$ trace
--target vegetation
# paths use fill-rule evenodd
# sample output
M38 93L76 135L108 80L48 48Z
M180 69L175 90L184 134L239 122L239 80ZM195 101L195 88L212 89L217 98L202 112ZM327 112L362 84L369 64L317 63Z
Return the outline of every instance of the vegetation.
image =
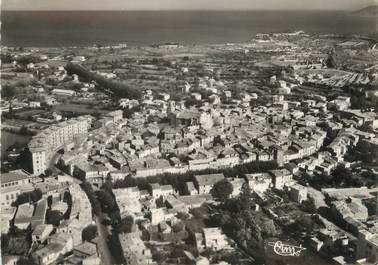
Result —
M110 90L116 97L120 98L141 99L141 91L131 87L123 82L116 81L107 79L104 77L92 72L80 65L74 64L69 62L66 67L68 74L76 74L82 78L91 81L95 81L102 87Z
M330 52L328 56L325 61L325 65L329 68L335 68L337 67L336 62L334 58L334 56L333 52Z
M222 201L224 201L229 198L233 191L233 187L231 183L226 179L225 179L221 181L220 181L214 185L211 192L214 197L221 200Z
M18 196L16 202L15 200L14 206L16 206L29 202L34 203L38 201L42 198L42 191L39 189L35 189L34 191L28 192L23 193Z
M122 222L119 209L115 200L114 193L113 195L112 188L112 184L110 180L111 179L107 179L100 189L95 192L95 195L101 206L102 212L106 213L109 217L111 222L111 225L117 229L118 229L122 226L126 224Z
M91 184L85 181L81 184L81 188L83 189L87 196L91 204L93 213L98 216L101 212L101 205L95 195L92 187Z
M183 174L170 174L168 173L149 177L145 178L137 178L127 177L123 180L116 180L113 186L115 188L120 188L133 187L138 186L140 190L147 189L149 183L158 183L161 185L165 185L170 184L177 190L181 192L183 191L183 184L188 181L192 181L195 175L204 174L223 173L227 179L228 178L240 176L244 176L246 174L262 172L275 169L278 167L277 163L274 161L256 161L236 166L232 168L220 169L209 169L198 171L193 171L187 172Z
M2 53L0 54L1 58L1 62L4 64L7 64L12 62L13 60L13 56L11 54L7 53Z
M97 226L93 225L91 225L87 227L82 231L82 240L85 241L90 241L94 239L97 235Z
M241 248L257 260L263 260L262 252L264 254L263 243L264 238L275 236L278 234L276 226L272 220L260 212L254 212L253 207L254 203L252 200L252 194L248 185L244 185L241 193L239 197L225 200L218 209L218 214L214 216L214 221L218 223L217 225L221 226L226 235L233 239L237 244Z
M55 226L59 226L60 223L64 218L63 214L59 211L52 211L48 210L46 215L47 223L51 224Z
M308 180L311 185L312 186L318 189L323 188L337 187L342 188L352 187L371 186L375 184L377 180L377 176L370 172L363 172L360 174L356 174L352 173L351 169L341 166L337 166L334 170L330 175L326 174L320 175L316 175Z

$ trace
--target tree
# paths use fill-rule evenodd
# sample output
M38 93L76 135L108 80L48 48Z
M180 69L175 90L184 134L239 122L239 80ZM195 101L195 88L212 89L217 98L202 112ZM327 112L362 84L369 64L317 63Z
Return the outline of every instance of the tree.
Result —
M115 201L111 194L103 190L97 190L96 193L97 197L100 202L102 206L103 211L108 212L114 210L114 209L116 205Z
M233 187L231 183L226 179L223 180L218 182L213 186L213 187L211 191L212 195L216 198L221 199L219 200L224 201L229 198L233 191Z
M15 94L15 90L17 89L8 85L4 85L1 91L1 96L5 98L9 98L14 96Z
M95 225L91 225L83 229L82 234L82 240L85 241L90 241L94 239L97 235L97 227Z
M7 248L9 241L10 238L9 238L8 234L3 233L2 235L1 233L1 245L3 250Z
M36 263L35 263L33 258L31 257L22 257L15 263L18 265L36 265Z
M91 201L92 208L93 212L95 215L99 215L101 212L101 205L99 201L95 198L94 197Z
M63 218L63 214L59 211L48 211L47 214L47 222L55 226L59 226L60 222Z
M13 60L13 56L7 53L1 53L1 61L3 64L7 64L12 62Z
M252 193L248 183L244 183L242 187L241 192L238 198L238 203L244 211L245 210L250 210L252 206L253 203L252 198Z
M45 177L49 177L52 176L53 172L52 169L49 168L45 170Z
M183 222L179 222L175 224L175 226L174 224L172 228L175 233L179 232L184 230L185 226Z
M262 218L261 219L258 224L261 229L261 232L264 237L269 237L278 235L277 234L277 232L276 227L273 220L268 218L264 218L266 217Z
M132 216L130 215L128 216L127 216L123 219L121 221L119 228L120 232L126 233L130 233L134 231L132 230L135 230L134 220Z
M93 189L90 183L89 183L85 181L81 184L81 187L86 194L91 204L94 214L99 215L101 212L101 205L97 198L95 197Z
M35 202L39 201L42 197L42 192L40 189L36 189L30 192L23 193L18 196L16 201L15 204L16 206L22 204L29 202Z
M35 189L31 194L31 198L33 202L35 202L39 201L42 197L42 191L39 189Z
M334 58L334 53L332 52L331 51L328 55L328 56L325 61L325 65L329 68L336 68L336 62Z
M106 179L105 183L102 185L101 189L102 189L108 193L112 193L112 184L110 179L108 179L110 178Z

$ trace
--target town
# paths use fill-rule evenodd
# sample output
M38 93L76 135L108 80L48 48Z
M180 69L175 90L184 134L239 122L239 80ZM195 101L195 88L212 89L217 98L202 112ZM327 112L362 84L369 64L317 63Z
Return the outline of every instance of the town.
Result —
M378 264L378 50L375 40L359 36L314 35L299 32L258 34L248 42L211 45L183 45L179 43L166 43L140 47L130 47L125 45L53 48L27 48L3 47L1 55L2 67L1 108L2 112L1 237L2 264L144 264L273 264L281 255L273 246L280 242L300 249L278 264Z

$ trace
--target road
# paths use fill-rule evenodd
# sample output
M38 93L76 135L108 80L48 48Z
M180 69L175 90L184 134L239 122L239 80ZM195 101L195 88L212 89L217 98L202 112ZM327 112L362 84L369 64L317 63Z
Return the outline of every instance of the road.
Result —
M105 225L103 225L103 223L104 217L102 212L101 215L95 217L95 221L97 228L99 240L98 243L98 248L99 254L101 258L101 264L108 265L115 264L115 263L109 249L108 242L109 235L109 231ZM55 153L48 163L48 168L50 168L54 170L59 172L59 174L72 178L73 182L78 183L76 184L81 184L81 181L71 176L66 174L56 167L55 165L60 157L62 155L58 153Z
M51 168L55 167L55 165L58 161L61 155L62 154L60 154L56 152L51 158L47 166L47 168Z
M61 156L61 154L57 153L55 153L51 158L48 163L47 168L52 169L54 173L55 172L57 172L60 174L58 175L63 175L68 178L72 179L72 182L76 183L80 185L82 182L82 181L67 174L58 168L57 169L56 165L58 161Z
M103 213L101 213L101 216L95 216L95 221L97 228L99 241L98 242L98 249L101 260L101 264L108 265L114 264L114 262L111 254L109 250L107 239L108 239L109 233L107 228L103 223ZM81 185L81 181L63 172L55 166L58 160L61 155L57 152L50 160L48 166L50 168L54 170L54 171L58 171L60 175L64 175L70 178L76 183Z
M98 232L99 238L99 244L98 249L99 247L99 253L101 257L101 264L107 264L105 265L115 264L115 263L109 249L108 242L107 238L108 240L109 235L107 227L103 225L103 221L104 217L103 218L103 213L101 213L101 216L96 216L95 220Z

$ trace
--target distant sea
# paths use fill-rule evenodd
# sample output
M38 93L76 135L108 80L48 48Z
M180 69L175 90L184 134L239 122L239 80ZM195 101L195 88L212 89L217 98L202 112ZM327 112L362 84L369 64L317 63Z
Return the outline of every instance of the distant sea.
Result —
M33 11L3 11L1 15L2 27L2 45L11 46L53 47L70 46L87 46L95 44L102 45L124 43L131 45L146 45L169 42L179 42L185 44L207 44L249 41L257 33L284 32L298 30L303 30L308 33L329 34L358 34L378 37L378 19L373 17L366 17L354 16L342 11Z

